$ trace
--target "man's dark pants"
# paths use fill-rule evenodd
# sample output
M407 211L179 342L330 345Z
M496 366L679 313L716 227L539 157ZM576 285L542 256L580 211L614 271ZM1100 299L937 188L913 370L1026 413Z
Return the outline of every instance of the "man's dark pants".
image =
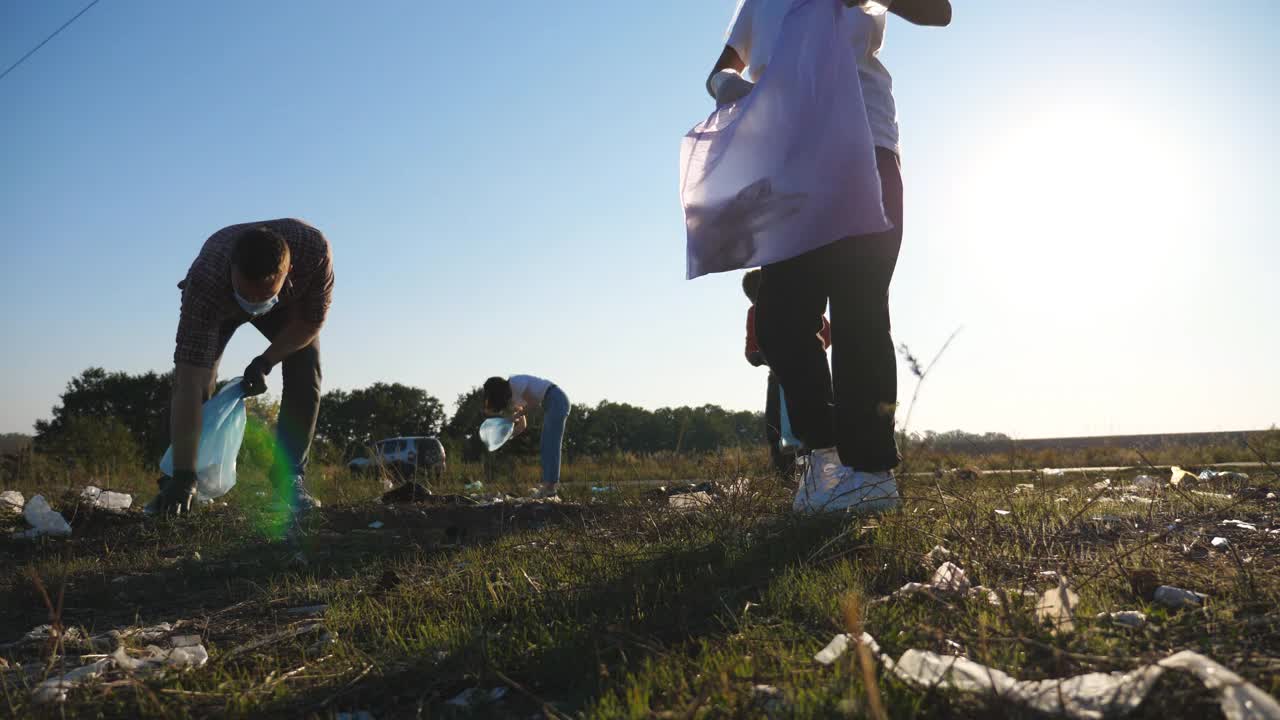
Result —
M756 312L756 329L760 346L784 388L793 434L810 449L837 447L842 463L860 471L878 472L895 468L900 460L895 438L894 415L897 393L896 357L890 330L888 292L902 240L903 190L898 156L887 149L876 148L886 213L894 228L883 233L844 238L798 257L763 267ZM829 301L832 330L832 354L831 367L818 334Z
M318 337L311 344L296 351L284 359L279 366L283 382L276 433L278 446L277 467L272 468L273 477L278 473L304 474L307 464L320 404L322 377ZM276 310L249 321L269 340L273 340L289 320L288 310ZM235 331L248 319L239 318L225 323L220 330L218 357L220 362L222 354ZM206 401L213 391L211 386L206 391ZM216 379L217 367L215 363L214 374Z

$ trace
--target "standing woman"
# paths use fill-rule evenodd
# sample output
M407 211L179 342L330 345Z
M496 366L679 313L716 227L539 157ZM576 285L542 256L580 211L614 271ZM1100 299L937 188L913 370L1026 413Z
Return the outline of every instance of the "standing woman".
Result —
M888 292L901 245L903 222L903 185L900 172L898 124L890 74L878 57L884 37L888 11L918 25L947 26L952 18L949 0L812 0L823 2L844 2L850 12L866 13L871 22L858 25L871 28L869 38L852 38L852 46L867 49L858 59L859 76L880 175L885 213L895 227L882 233L842 238L797 257L763 267L756 309L756 330L760 346L784 388L793 432L813 453L795 502L796 511L882 510L899 503L893 470L900 462L893 419L897 400L896 356L890 330ZM722 54L707 81L708 92L722 104L743 98L765 71L784 19L797 0L741 0ZM830 367L817 334L829 303L834 356Z

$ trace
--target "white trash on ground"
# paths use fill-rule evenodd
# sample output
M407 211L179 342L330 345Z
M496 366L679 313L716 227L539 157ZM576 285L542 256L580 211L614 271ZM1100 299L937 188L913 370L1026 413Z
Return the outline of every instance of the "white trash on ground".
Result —
M73 689L86 684L96 679L111 666L112 660L108 658L104 658L61 675L44 680L35 686L32 693L33 700L37 703L52 703L65 701L69 691Z
M945 562L936 569L930 584L936 589L944 592L957 593L966 592L970 587L971 583L963 569L951 562Z
M1257 531L1256 525L1238 520L1231 519L1227 520L1223 520L1220 525L1234 527L1241 530L1252 531Z
M1280 718L1280 704L1260 689L1205 656L1189 651L1182 651L1160 661L1125 673L1089 673L1069 678L1032 681L1020 681L999 670L966 659L917 650L907 650L895 664L889 658L881 658L901 680L918 687L952 689L963 692L993 695L1040 712L1066 716L1075 720L1092 720L1128 714L1139 706L1166 669L1184 670L1193 674L1210 690L1216 691L1222 711L1228 720L1263 720Z
M111 658L121 668L130 672L147 672L165 668L201 667L209 661L208 653L197 637L194 644L179 644L180 638L174 638L174 647L167 651L153 645L147 647L143 656L136 658L129 656L123 647L119 647L112 653Z
M1058 586L1045 592L1041 597L1036 609L1038 621L1051 624L1053 628L1053 634L1073 632L1074 626L1074 612L1079 602L1079 596L1070 589L1065 578L1058 577Z
M851 636L843 633L836 635L827 645L813 657L818 662L824 665L830 665L846 653L850 645ZM864 632L860 638L860 642L868 646L876 655L882 651L872 636Z
M23 511L23 516L33 528L24 532L16 533L15 537L33 538L43 535L62 536L71 535L71 528L63 516L52 509L42 495L36 495L28 501Z
M669 496L668 501L669 507L676 509L689 510L695 510L704 508L712 504L713 499L709 493L702 491L697 492L677 494Z
M1107 613L1099 613L1096 617L1101 620L1109 620L1114 623L1135 628L1139 628L1145 625L1147 618L1145 614L1139 611L1134 611L1130 610Z
M125 510L131 507L133 499L131 495L102 489L91 485L84 488L81 494L82 498L94 506L105 510L120 511Z
M1180 588L1169 586L1159 586L1155 592L1154 601L1172 609L1176 609L1200 607L1207 598L1204 594Z
M0 492L0 512L6 511L10 512L21 513L25 504L25 497L19 492L11 490Z
M1169 484L1176 487L1180 485L1185 480L1190 482L1198 480L1198 476L1174 465L1171 469L1171 475Z
M1225 551L1230 545L1229 541L1223 537L1214 537L1211 542L1211 546L1215 549Z

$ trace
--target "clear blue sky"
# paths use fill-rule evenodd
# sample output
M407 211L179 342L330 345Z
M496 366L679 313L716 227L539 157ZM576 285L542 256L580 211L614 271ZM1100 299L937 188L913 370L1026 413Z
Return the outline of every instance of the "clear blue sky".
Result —
M205 236L229 223L286 216L306 218L328 234L336 257L337 295L323 338L326 388L352 388L383 379L422 386L448 403L488 375L527 372L552 377L579 403L608 399L648 406L715 403L739 409L762 406L765 377L741 359L745 306L736 274L684 281L684 232L676 189L679 138L711 109L702 87L733 8L732 0L534 3L105 0L0 83L0 431L26 431L54 405L65 381L90 365L134 372L170 366L181 278ZM929 357L959 325L965 328L924 387L911 429L1002 431L1021 436L1258 428L1280 422L1280 324L1276 323L1280 170L1279 6L1272 0L1232 3L960 0L952 27L934 31L891 20L884 59L896 78L907 184L906 239L892 294L896 338ZM10 63L83 6L83 0L13 0L0 4L0 66ZM247 326L229 347L222 373L235 375L265 343ZM902 401L915 385L903 370Z

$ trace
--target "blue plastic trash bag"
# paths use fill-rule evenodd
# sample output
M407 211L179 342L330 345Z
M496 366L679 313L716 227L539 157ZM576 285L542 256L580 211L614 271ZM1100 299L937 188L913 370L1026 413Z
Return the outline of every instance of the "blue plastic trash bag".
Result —
M484 421L480 427L479 432L480 437L490 452L496 451L511 438L514 433L514 422L506 417L495 417Z
M799 439L794 436L789 418L784 390L778 386L780 414L780 434L779 447L782 449L799 449L803 445Z
M236 480L236 462L246 429L246 414L245 397L240 378L235 378L203 405L202 413L202 428L196 465L198 498L202 502L222 497L234 487ZM160 470L172 478L173 472L173 449L171 445L160 462Z
M865 52L872 21L864 12L848 10L840 0L795 0L783 22L770 63L756 85L744 98L722 106L689 132L681 145L680 190L687 228L687 277L765 265L792 258L845 237L883 231L891 227L883 212L880 180L860 82L857 58Z

